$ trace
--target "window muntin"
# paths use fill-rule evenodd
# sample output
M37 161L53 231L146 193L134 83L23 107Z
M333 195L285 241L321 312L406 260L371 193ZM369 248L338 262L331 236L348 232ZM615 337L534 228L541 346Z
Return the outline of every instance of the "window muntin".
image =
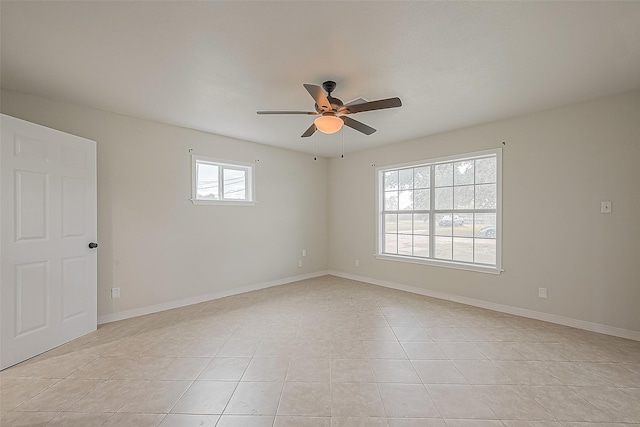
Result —
M409 164L377 168L378 198L378 242L377 255L381 257L407 261L442 265L484 271L500 271L501 248L500 243L500 184L501 150L492 150L441 159L435 159Z
M230 162L198 156L192 156L192 203L197 204L253 204L255 201L253 187L253 174L254 166L249 164Z

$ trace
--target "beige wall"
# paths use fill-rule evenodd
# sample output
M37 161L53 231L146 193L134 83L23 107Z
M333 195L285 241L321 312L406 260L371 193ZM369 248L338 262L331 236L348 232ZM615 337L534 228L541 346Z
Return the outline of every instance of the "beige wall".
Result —
M2 90L1 107L2 113L97 141L98 175L98 312L100 316L219 293L232 292L236 289L326 270L328 241L327 214L327 160L290 151L209 134L178 127ZM244 162L259 160L256 167L256 191L258 202L255 206L195 206L190 202L191 178L190 147L194 154ZM121 287L121 299L110 299L111 287ZM302 249L307 249L307 258L301 258ZM304 259L303 268L298 268L298 259Z
M1 112L98 141L99 315L105 315L217 293L231 292L249 286L327 270L438 292L640 332L640 138L640 91L390 145L329 160L284 150L3 90ZM503 146L503 153L503 274L495 275L375 259L374 164L381 166ZM256 207L218 207L194 206L188 200L190 189L189 147L198 155L250 162L258 158ZM607 216L600 213L600 201L613 200L613 213ZM122 288L122 299L112 301L108 292L114 285ZM537 299L537 287L548 287L549 299ZM296 266L302 249L308 252L301 270Z
M331 159L329 163L329 261L331 270L368 278L581 320L640 332L640 90L614 97L431 136L352 154L343 159ZM499 147L503 143L503 263L504 273L496 275L375 259L374 164L381 166ZM604 199L613 201L613 214L600 214L600 203ZM537 298L538 287L548 287L548 300ZM355 259L360 259L360 268L355 267Z

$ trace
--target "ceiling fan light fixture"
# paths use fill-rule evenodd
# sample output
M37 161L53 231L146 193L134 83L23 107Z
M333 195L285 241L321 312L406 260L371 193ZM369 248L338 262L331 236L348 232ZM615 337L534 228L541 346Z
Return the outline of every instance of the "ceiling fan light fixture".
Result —
M315 119L314 122L315 125L318 130L326 134L332 134L340 130L344 124L343 120L338 117L334 115L330 114L331 115L324 115Z

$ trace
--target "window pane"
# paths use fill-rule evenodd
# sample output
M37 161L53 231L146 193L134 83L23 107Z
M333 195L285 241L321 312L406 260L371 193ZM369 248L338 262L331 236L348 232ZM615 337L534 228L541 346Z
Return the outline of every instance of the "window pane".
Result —
M450 214L436 214L436 226L435 235L442 235L451 236L453 228L453 221L454 217Z
M452 238L450 237L437 236L435 239L435 258L451 260L452 258Z
M399 210L409 210L413 209L413 193L412 189L407 191L400 191L399 194Z
M427 235L429 234L429 214L413 214L413 229L414 234Z
M412 189L413 187L413 169L404 169L399 171L399 187L401 190L406 189Z
M453 187L445 187L443 188L435 188L435 210L447 210L453 208Z
M466 185L464 186L458 186L454 187L454 209L474 209L474 185Z
M473 237L473 214L468 213L466 214L459 214L453 216L453 235L463 237Z
M485 184L483 185L476 185L476 190L475 199L476 209L496 209L497 205L497 197L496 184Z
M397 214L385 214L385 223L384 228L386 233L396 233L397 231Z
M454 167L454 185L474 184L474 161L472 160L467 161L455 162Z
M391 191L389 192L385 192L385 203L384 210L387 211L394 211L398 210L398 192L396 191Z
M414 190L414 210L430 210L430 190L426 189L422 190Z
M401 214L399 215L398 216L398 232L401 233L405 233L409 234L412 233L413 227L412 214Z
M403 235L399 234L398 237L398 254L401 255L412 255L412 236L410 235Z
M398 171L390 171L384 173L384 186L386 191L391 190L396 190L398 187Z
M223 183L224 193L223 197L226 199L242 200L246 199L246 181L245 176L246 172L241 170L223 168Z
M197 183L196 190L196 199L201 200L217 200L219 197L219 189L218 166L197 162L196 165L196 179Z
M414 188L430 188L430 169L429 165L424 167L420 167L414 168Z
M447 163L445 164L441 164L435 165L435 187L449 186L453 185L453 163Z
M475 184L488 183L493 183L497 182L497 161L496 157L491 157L489 158L479 159L475 161Z
M473 262L473 238L467 238L453 237L453 254L452 259L458 261Z
M395 254L397 254L397 235L395 234L385 234L384 243L384 253Z
M475 254L474 261L477 263L496 265L496 239L483 239L475 238Z
M475 222L474 226L475 232L475 237L492 238L496 237L496 213L483 213L481 214L475 214Z
M425 257L425 258L429 257L429 236L423 236L415 235L414 238L413 251L413 255L419 257Z

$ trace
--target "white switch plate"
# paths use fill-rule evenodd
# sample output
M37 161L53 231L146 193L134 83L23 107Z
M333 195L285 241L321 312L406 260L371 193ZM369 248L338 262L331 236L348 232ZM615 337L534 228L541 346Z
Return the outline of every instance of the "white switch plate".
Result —
M120 298L120 288L111 288L111 295L112 299L119 298Z
M611 213L612 211L612 202L610 201L602 201L601 204L601 213Z
M302 260L299 260L298 263L298 267L301 268L303 264Z
M547 299L547 288L541 287L539 287L539 298Z
M302 252L302 256L304 257L308 256L307 255L306 249L303 249Z

